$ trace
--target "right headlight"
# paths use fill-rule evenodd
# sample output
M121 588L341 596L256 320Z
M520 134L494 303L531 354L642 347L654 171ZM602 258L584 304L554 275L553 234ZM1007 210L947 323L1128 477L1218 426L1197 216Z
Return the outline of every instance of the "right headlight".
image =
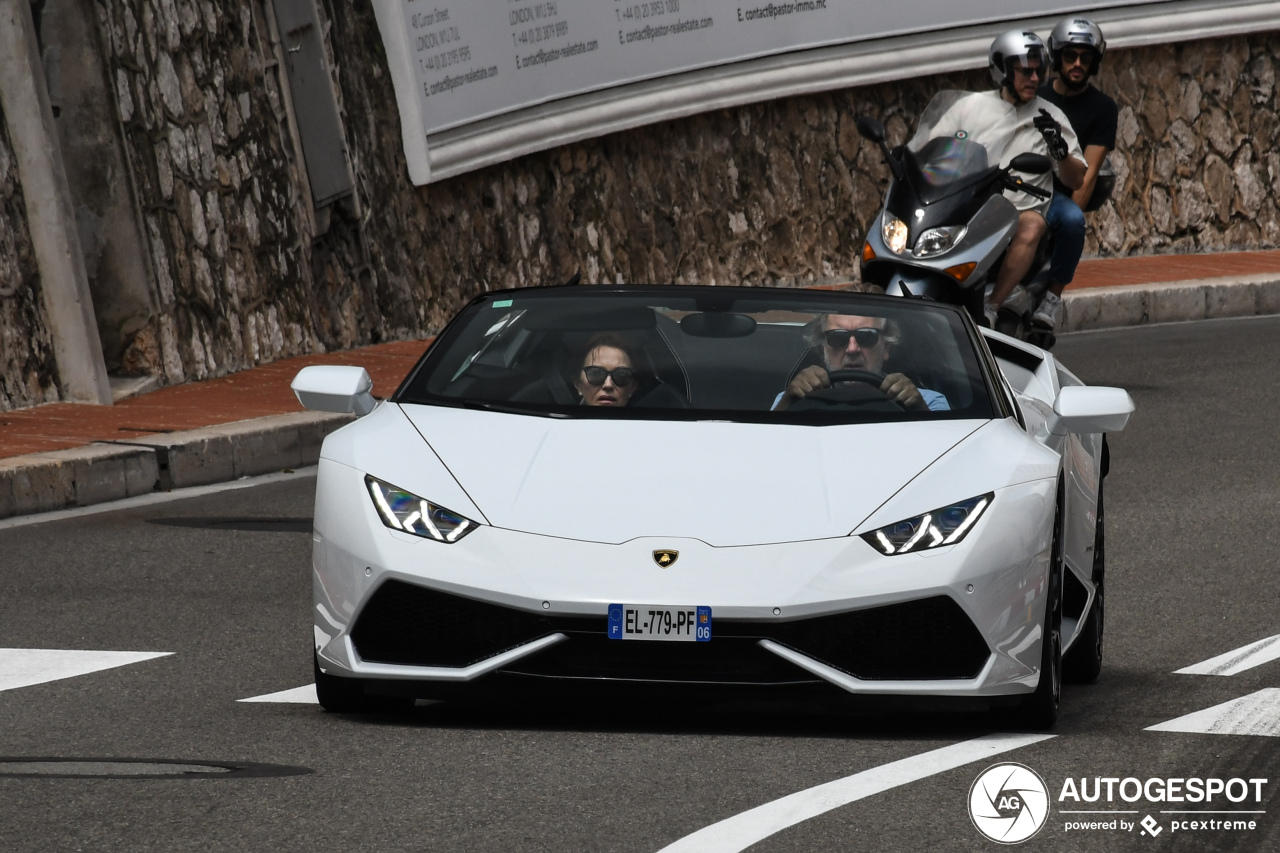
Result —
M886 213L883 218L882 227L882 237L887 247L896 254L900 254L906 249L908 237L908 227L905 222Z
M915 552L957 543L963 539L992 501L995 493L987 493L918 516L894 523L862 535L863 539L885 555L895 555Z
M452 511L434 504L411 493L380 481L370 476L365 477L366 484L381 519L388 528L445 543L455 543L476 528L478 524Z
M960 241L966 230L965 226L946 226L929 229L922 233L918 239L913 251L917 257L929 257L945 253L954 247L956 243Z

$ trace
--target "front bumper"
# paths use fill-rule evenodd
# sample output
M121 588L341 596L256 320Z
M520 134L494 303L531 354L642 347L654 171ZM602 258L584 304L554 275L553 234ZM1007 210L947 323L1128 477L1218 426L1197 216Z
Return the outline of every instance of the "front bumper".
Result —
M644 538L618 545L567 540L483 527L455 546L422 540L384 528L364 494L360 471L322 460L318 490L314 544L316 649L322 669L333 675L426 686L517 678L566 683L633 682L701 685L775 687L826 684L857 694L991 697L1029 692L1037 682L1049 546L1041 516L1045 500L1052 518L1053 483L1032 483L1005 489L963 544L924 553L885 558L857 537L717 549L697 540ZM713 640L708 643L670 643L609 640L605 633L608 605L612 603L707 605L713 609ZM651 553L658 548L679 550L680 557L670 569L656 566Z

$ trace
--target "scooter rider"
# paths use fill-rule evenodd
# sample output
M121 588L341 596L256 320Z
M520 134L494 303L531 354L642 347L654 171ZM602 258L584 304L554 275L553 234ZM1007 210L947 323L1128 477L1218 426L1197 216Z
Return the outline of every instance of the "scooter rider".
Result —
M1054 162L1053 172L1064 185L1074 191L1084 184L1087 168L1075 134L1065 114L1055 105L1037 96L1037 89L1044 80L1050 59L1043 43L1035 33L1013 30L996 37L989 49L989 70L999 89L989 94L1016 109L1017 131L1002 154L1002 163L1019 154L1030 152L1049 156ZM984 319L989 326L994 326L999 307L1031 268L1039 243L1047 229L1045 215L1049 203L1022 193L1010 198L1020 212L1019 225L997 276L992 294L984 307ZM1046 190L1050 189L1050 177L1046 175L1023 176L1026 182Z
M1054 186L1055 194L1048 209L1047 222L1055 242L1050 268L1050 289L1033 315L1033 324L1052 330L1061 316L1061 292L1072 280L1084 247L1085 233L1084 209L1088 207L1100 169L1115 144L1118 116L1117 103L1089 82L1100 66L1107 47L1102 31L1094 22L1081 18L1067 18L1054 28L1047 42L1055 78L1041 87L1039 96L1060 108L1067 117L1082 147L1087 169L1082 185L1073 192L1057 180Z

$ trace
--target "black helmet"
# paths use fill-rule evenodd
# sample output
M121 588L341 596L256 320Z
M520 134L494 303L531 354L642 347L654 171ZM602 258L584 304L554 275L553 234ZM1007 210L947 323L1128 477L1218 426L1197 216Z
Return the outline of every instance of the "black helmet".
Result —
M1033 59L1039 59L1043 75L1047 74L1049 63L1048 51L1039 36L1032 32L1017 30L1010 30L998 36L991 44L988 55L990 73L994 82L1000 87L1013 92L1012 83L1014 64L1025 67Z
M1048 47L1052 62L1053 69L1061 74L1061 52L1064 47L1077 46L1092 49L1096 56L1085 79L1097 72L1106 50L1106 41L1099 26L1090 20L1082 18L1068 18L1058 23L1049 36Z

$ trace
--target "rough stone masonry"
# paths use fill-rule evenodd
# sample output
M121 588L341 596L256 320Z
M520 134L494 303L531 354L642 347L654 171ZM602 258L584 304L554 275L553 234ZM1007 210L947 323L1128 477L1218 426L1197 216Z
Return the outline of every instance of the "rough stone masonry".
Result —
M858 137L853 118L865 113L885 120L892 143L906 140L928 99L940 88L987 88L986 70L898 82L745 106L606 136L416 188L407 181L394 94L370 3L318 2L357 189L355 198L313 211L284 102L280 56L266 0L81 0L92 1L151 268L155 311L111 368L123 374L157 374L168 384L217 376L286 356L430 334L475 294L490 289L560 283L580 270L585 281L795 284L856 278L862 239L889 179L876 148ZM1091 217L1086 253L1100 256L1268 248L1280 244L1280 160L1274 63L1280 34L1256 35L1109 52L1097 82L1121 103L1116 198ZM0 134L0 295L0 331L6 343L0 362L0 409L31 405L57 396L57 380L37 299L38 278L25 251L21 188L7 163Z

